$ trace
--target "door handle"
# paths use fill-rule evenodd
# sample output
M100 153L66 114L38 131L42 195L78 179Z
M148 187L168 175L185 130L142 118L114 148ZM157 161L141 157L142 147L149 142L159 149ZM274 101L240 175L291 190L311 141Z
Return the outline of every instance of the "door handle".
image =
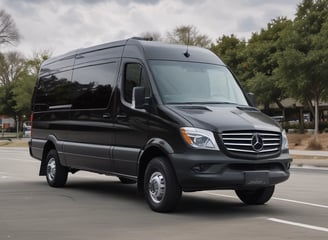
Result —
M111 116L111 114L109 113L105 113L101 116L104 118L110 118Z
M120 119L124 120L128 118L128 116L124 114L120 114L116 115L117 120L118 119Z

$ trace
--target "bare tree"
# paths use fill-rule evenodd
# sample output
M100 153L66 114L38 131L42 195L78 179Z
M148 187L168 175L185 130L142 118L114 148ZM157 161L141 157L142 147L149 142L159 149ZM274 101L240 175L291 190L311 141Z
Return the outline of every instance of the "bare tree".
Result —
M176 27L173 31L169 32L167 32L167 41L171 43L190 45L198 46L208 48L210 47L211 40L208 36L204 34L200 34L195 26L191 25L187 25L189 26L182 26Z
M11 16L4 11L5 10L0 10L0 45L3 44L9 44L14 45L19 42L20 38L20 35L17 28L15 23Z
M40 50L35 50L33 53L32 57L28 59L25 65L26 65L28 74L36 78L39 73L41 66L41 65L45 60L49 59L52 55L52 51L48 49L42 49Z
M152 39L154 41L161 41L162 39L161 34L157 32L143 32L145 33L141 33L141 36L144 38Z
M0 86L11 86L14 82L20 75L24 71L25 61L24 57L18 52L9 52L5 54L0 54Z

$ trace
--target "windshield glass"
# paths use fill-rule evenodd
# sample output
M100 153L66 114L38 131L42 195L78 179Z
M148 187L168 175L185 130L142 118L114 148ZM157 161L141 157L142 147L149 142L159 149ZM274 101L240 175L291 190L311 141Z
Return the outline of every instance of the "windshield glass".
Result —
M150 65L151 69L159 90L162 99L165 104L206 104L225 103L241 105L248 105L248 104L242 91L230 71L224 66L208 64L188 62L167 61L151 60Z

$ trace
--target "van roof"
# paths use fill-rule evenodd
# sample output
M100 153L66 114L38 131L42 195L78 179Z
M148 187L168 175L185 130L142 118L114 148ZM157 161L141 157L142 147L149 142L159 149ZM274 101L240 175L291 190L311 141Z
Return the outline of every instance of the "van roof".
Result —
M127 40L127 46L131 45L135 45L137 47L141 48L144 54L144 58L148 60L152 59L161 60L189 61L196 62L200 62L216 64L224 65L220 58L208 49L192 46L181 45L175 44L171 44L160 42L154 41L150 41L136 40L132 38ZM129 57L128 47L125 51L124 56ZM187 56L185 53L188 51Z
M42 65L43 67L50 64L60 61L67 61L71 62L75 57L76 55L81 54L97 51L104 49L119 47L125 47L123 57L131 57L135 58L137 54L141 58L149 60L151 59L162 60L190 61L201 62L224 65L220 58L208 49L192 46L181 45L164 43L163 42L151 41L145 39L139 38L129 38L129 39L112 42L84 48L77 49L66 53L56 57L51 58L45 61ZM185 55L188 48L188 55ZM123 55L115 56L116 57L120 57Z

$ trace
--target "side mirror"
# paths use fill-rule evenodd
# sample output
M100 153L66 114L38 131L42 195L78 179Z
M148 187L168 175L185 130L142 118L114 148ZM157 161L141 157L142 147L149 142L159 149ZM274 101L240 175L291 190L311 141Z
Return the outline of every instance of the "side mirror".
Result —
M145 107L145 88L143 87L135 87L133 88L132 101L132 107L136 109L144 109Z
M256 97L254 93L247 93L247 96L250 103L253 107L256 107Z

